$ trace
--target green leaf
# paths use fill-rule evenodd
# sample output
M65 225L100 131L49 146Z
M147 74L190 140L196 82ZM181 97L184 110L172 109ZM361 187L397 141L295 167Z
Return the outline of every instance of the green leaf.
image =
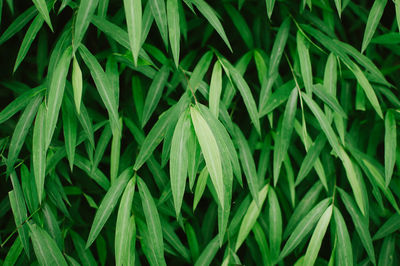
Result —
M394 2L395 6L395 10L397 22L398 28L400 31L400 4L399 0L395 0Z
M120 197L126 185L132 176L134 171L130 168L129 169L124 170L117 179L114 183L109 189L103 199L98 209L94 218L86 245L86 249L92 244L97 237L103 227L110 216Z
M229 41L221 24L214 9L208 4L203 0L190 0L190 3L193 3L212 26L217 32L223 40L228 47L232 53L232 49Z
M240 226L239 232L238 235L235 246L235 252L238 252L237 251L252 229L258 218L260 214L262 206L268 193L269 187L268 183L260 190L258 195L259 201L259 208L257 205L255 201L253 200L248 208Z
M133 199L135 188L135 178L131 178L127 185L123 193L119 207L116 225L115 238L115 253L116 265L129 265L127 259L129 256L130 250L129 248L130 242L135 240L130 239L131 235L126 233L133 229L130 228L132 225L130 221Z
M22 62L26 55L39 30L40 30L43 24L43 19L41 16L37 16L33 21L28 29L22 42L19 49L13 72L15 72L20 64Z
M357 206L351 197L342 189L338 188L338 190L346 208L350 215L354 224L355 228L368 255L372 263L375 265L376 263L374 248L369 230L367 217L363 216L359 210Z
M164 249L163 236L161 224L158 212L155 203L151 194L144 181L139 177L137 179L138 187L142 204L148 230L150 246L151 251L154 255L157 265L166 265L164 254Z
M209 98L209 107L212 114L217 118L218 118L219 110L220 99L222 87L222 73L221 64L217 61L216 61L213 68L210 85Z
M57 122L60 109L64 93L65 85L70 63L72 54L72 47L68 47L63 53L55 69L51 79L49 89L47 101L46 123L45 128L46 138L46 142L45 149L47 150L51 142Z
M250 192L257 206L259 206L259 200L258 196L260 188L259 181L254 160L250 148L246 139L239 127L235 125L234 129L236 140L236 145L239 150L239 156L241 163L243 171L246 177Z
M166 84L169 74L169 70L167 66L165 64L159 71L154 78L148 91L144 105L143 114L141 120L142 129L144 127L150 118L152 114L156 108L161 98L163 90Z
M80 53L82 57L89 69L91 73L93 79L96 85L96 87L105 106L108 112L112 129L115 129L115 133L120 131L120 126L118 120L118 109L116 100L113 91L109 89L111 86L110 81L95 57L90 52L84 45L81 45L79 49Z
M75 104L78 115L80 114L80 106L81 104L83 83L82 78L82 73L78 62L76 58L76 56L73 57L72 76L72 84Z
M4 123L6 121L30 103L34 97L41 93L43 89L41 85L39 87L26 91L15 99L4 108L2 110L0 113L0 124Z
M42 17L46 22L52 31L53 31L53 27L51 23L51 19L50 18L49 13L46 2L45 0L32 0L32 1L36 7Z
M353 260L352 247L349 234L344 220L342 215L337 207L334 207L334 215L337 233L338 240L337 253L337 260L339 265L353 265Z
M339 17L341 17L342 9L342 0L335 0L335 2L334 0L335 4Z
M299 169L295 184L297 186L309 173L315 164L321 152L325 146L326 142L326 140L325 136L321 133L320 134L315 141L311 146L307 152L307 153Z
M24 196L22 190L15 172L11 173L11 178L12 184L14 189L8 193L11 209L13 214L16 227L23 246L28 257L30 253L28 229L26 224L23 224L27 218L27 212L24 200Z
M275 0L266 0L266 5L268 17L270 20L273 12L273 11L275 3Z
M227 67L229 71L229 74L233 80L241 95L252 122L254 125L259 135L261 134L261 130L260 125L259 116L255 101L251 92L250 88L245 80L238 70L233 66L225 59L223 58L221 62L223 66Z
M313 92L326 104L334 111L344 118L347 119L347 115L339 103L338 100L329 93L328 92L326 88L320 84L317 84L313 86Z
M170 168L171 188L174 201L175 212L177 217L179 216L182 204L184 194L185 190L186 182L188 172L188 153L187 144L189 135L190 125L190 119L188 110L181 114L174 131L172 141L171 147L170 164Z
M187 88L187 90L192 90L194 93L198 89L202 81L204 76L206 73L213 58L213 54L211 51L207 51L201 58L193 71L188 83Z
M168 39L167 20L167 16L165 4L165 1L153 0L149 0L150 8L160 32L162 38L165 46L168 50Z
M223 206L224 200L225 189L224 188L221 158L221 154L213 131L207 123L197 108L190 107L190 111L192 120L197 137L205 160L207 168L211 178L213 184L216 190L220 204Z
M356 174L353 164L351 160L343 148L340 144L337 137L330 126L326 117L316 103L310 98L306 95L302 93L302 97L317 119L330 144L335 152L339 157L342 161L344 167L345 167L347 178L349 181L353 191L356 201L362 212L364 215L366 212L366 203L362 191L363 186L361 181Z
M282 259L292 252L309 233L314 227L327 208L330 203L330 199L328 198L319 203L306 215L299 222L287 241L280 255L280 260Z
M23 145L26 137L31 126L34 118L38 109L38 108L42 101L42 95L37 95L27 106L22 114L19 119L15 127L10 143L8 151L8 157L6 162L7 168L7 173L11 172L17 159Z
M63 125L65 144L65 148L71 171L72 171L74 163L76 143L77 141L77 132L78 122L74 112L73 111L73 105L68 97L64 97L64 102L62 106L62 111Z
M110 177L111 183L113 183L117 177L117 176L119 172L120 156L121 146L122 133L122 127L123 123L122 122L122 118L120 118L119 121L120 129L121 131L117 132L115 130L112 139L111 148L111 152L110 157L111 155L110 164Z
M0 45L2 44L12 37L17 33L20 32L23 27L37 14L37 10L35 6L32 6L16 18L0 37Z
M22 251L23 247L21 242L20 237L17 237L12 245L9 250L4 260L3 265L6 266L11 266L15 265Z
M91 21L94 14L96 8L98 4L98 0L87 0L85 1L81 1L78 9L75 22L74 35L73 41L74 53L78 48L79 47L82 40Z
M379 257L378 265L396 265L394 264L395 258L395 248L396 240L395 236L392 235L385 238L382 245Z
M28 223L31 235L32 242L35 253L40 265L63 265L68 266L61 252L58 248L56 242L50 237L48 233L39 227L35 224Z
M269 214L269 236L270 250L271 260L274 261L279 257L280 249L282 238L282 216L280 207L278 199L274 189L270 188L268 196Z
M171 49L173 56L176 68L180 67L179 66L180 41L180 22L178 4L178 0L167 0L167 16L168 24L169 38L171 46Z
M128 34L129 38L129 42L133 57L135 65L137 65L138 61L139 52L141 48L142 40L141 41L142 27L142 7L141 0L124 0L124 7L127 25Z
M79 258L83 266L84 265L97 265L96 261L93 255L90 250L85 248L85 243L81 236L77 233L73 231L71 231L70 233L74 244L75 250L77 251L78 255Z
M43 198L44 187L46 168L46 152L45 148L46 142L45 136L46 108L44 102L40 106L37 113L34 127L33 131L32 150L32 160L35 179L36 186L37 190L39 203L41 203Z
M204 192L207 182L209 174L207 170L207 167L204 167L202 171L201 171L197 180L196 188L194 194L193 207L193 211L195 210Z
M316 260L325 234L331 218L332 212L332 205L325 210L325 211L319 220L314 231L309 244L304 258L303 265L314 265L314 264Z
M387 0L376 0L371 8L368 18L364 34L362 45L361 52L364 52L372 38L375 32L381 18L383 14L383 12L387 2Z
M166 132L165 131L168 126L175 123L179 118L179 114L183 111L182 109L187 107L188 99L187 95L185 93L183 97L180 102L161 115L159 119L147 135L141 146L139 153L136 158L136 160L133 168L137 171L149 158L152 154L154 150L164 138Z
M297 41L297 50L299 58L300 66L300 68L303 80L306 91L309 96L312 92L313 78L311 63L308 46L307 48L306 43L306 42L304 37L300 31L299 32L298 30L296 39Z
M294 125L294 120L297 109L297 105L298 91L297 87L293 88L286 105L285 111L283 115L282 123L277 135L276 140L274 147L273 169L273 173L274 187L277 183L282 163L287 152L289 147L292 133Z
M246 22L246 21L242 15L233 7L231 5L225 4L225 9L230 17L231 17L233 23L248 48L248 49L252 49L254 47L254 43L252 33Z
M220 247L219 246L218 236L217 236L210 241L204 249L196 261L194 265L197 266L201 266L210 265L212 261Z
M373 237L373 240L377 240L388 236L393 233L399 230L400 228L400 214L396 213L395 213L382 225L381 225L379 229Z
M384 145L385 151L384 155L385 159L385 184L387 188L390 183L392 177L395 164L396 155L397 139L397 133L395 117L394 112L390 110L386 112L385 121L385 130Z

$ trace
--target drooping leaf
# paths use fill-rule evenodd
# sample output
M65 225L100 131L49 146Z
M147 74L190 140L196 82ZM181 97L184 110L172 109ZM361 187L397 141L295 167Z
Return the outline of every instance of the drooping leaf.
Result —
M46 170L46 152L45 148L46 142L45 130L46 108L44 103L42 103L39 108L37 113L33 132L32 151L32 158L35 180L38 196L39 203L41 203L43 198L44 186Z
M179 216L184 194L185 190L187 176L188 166L188 154L187 143L189 135L190 125L190 121L189 112L185 110L181 115L179 119L175 128L172 140L171 148L170 163L170 168L171 188L174 201L175 212L177 217Z
M164 254L164 249L163 236L161 224L158 212L154 201L152 197L148 188L143 180L139 177L137 177L137 181L141 200L148 230L150 244L151 244L150 248L158 265L166 265Z
M32 0L32 1L36 7L40 14L44 20L48 25L50 27L51 31L53 31L53 27L50 19L49 12L47 5L45 0Z
M397 143L397 133L395 117L392 111L389 110L386 114L385 119L385 136L384 140L385 154L385 183L386 187L388 186L391 180L392 174L393 176L393 171L395 164L396 151Z
M76 17L75 23L74 38L73 37L74 42L73 45L74 49L74 53L78 48L85 34L94 14L96 8L98 4L99 0L87 0L85 1L81 1L78 10Z
M141 0L124 0L124 7L127 25L127 29L129 38L129 42L133 57L135 65L139 64L138 63L139 50L141 49L142 39L141 41L142 27L142 5Z
M178 0L167 0L167 14L168 26L169 38L171 46L171 49L173 56L176 68L178 68L179 64L180 44L180 21L178 5Z
M353 259L352 246L350 241L350 237L344 220L342 215L337 207L334 207L334 215L337 233L338 238L337 255L338 264L343 265L353 265Z
M107 221L116 205L126 185L133 174L133 169L129 168L124 170L114 183L109 189L103 199L97 211L92 224L88 239L86 243L86 248L90 246L94 241Z

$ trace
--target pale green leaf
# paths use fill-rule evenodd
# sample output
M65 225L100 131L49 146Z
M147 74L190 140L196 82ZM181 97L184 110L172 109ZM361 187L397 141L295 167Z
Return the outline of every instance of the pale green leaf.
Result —
M338 265L353 265L353 256L352 247L349 234L347 228L346 224L342 215L337 207L335 205L334 210L334 215L337 233L338 240L337 253L337 259Z
M82 40L91 21L93 16L99 0L84 0L86 1L81 1L78 9L75 22L74 35L73 41L74 53L78 48Z
M158 28L159 30L165 46L168 50L168 39L167 20L167 15L166 11L165 2L164 0L160 1L161 0L149 0L150 7Z
M137 65L138 61L139 52L141 48L142 40L141 41L142 27L142 7L141 0L124 0L124 7L127 25L128 34L129 38L129 42L133 57L135 65Z
M213 68L210 85L209 100L209 107L212 114L217 118L218 118L219 111L220 99L222 87L222 73L221 64L217 61L216 61Z
M53 27L51 23L51 20L49 15L49 11L45 0L32 0L32 1L36 7L42 17L46 22L52 31L53 31Z
M372 6L370 10L364 34L361 51L364 52L372 38L377 28L381 18L383 14L383 12L387 2L387 0L376 0Z
M72 83L74 98L75 105L78 115L80 114L80 108L82 96L83 81L82 80L82 73L78 62L75 56L74 56L73 60L72 73Z
M167 0L167 16L168 24L169 38L171 46L171 49L173 56L176 68L178 68L179 64L180 42L180 21L178 5L178 0Z
M37 113L34 127L33 131L32 150L32 160L35 179L36 186L38 195L39 203L41 203L43 198L44 186L45 181L46 165L45 134L46 108L44 102L40 106Z
M385 119L385 130L384 145L385 151L384 155L385 159L385 184L387 188L390 183L392 177L395 164L396 157L397 137L397 133L395 116L393 111L389 110L386 114Z

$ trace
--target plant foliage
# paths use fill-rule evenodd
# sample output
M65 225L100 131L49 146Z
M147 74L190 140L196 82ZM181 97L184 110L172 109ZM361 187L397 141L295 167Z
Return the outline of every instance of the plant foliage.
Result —
M399 265L400 195L400 151L397 145L397 121L400 117L399 87L400 83L400 1L300 0L234 0L216 1L194 0L36 0L28 1L0 0L1 109L0 114L1 187L0 210L0 265L7 265L221 265Z

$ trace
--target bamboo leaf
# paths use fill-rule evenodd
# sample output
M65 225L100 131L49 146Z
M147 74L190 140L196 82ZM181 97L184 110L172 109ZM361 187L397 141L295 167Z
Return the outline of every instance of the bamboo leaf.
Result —
M314 265L315 262L317 257L325 234L331 218L332 212L332 205L325 210L325 211L319 220L314 231L309 244L304 258L303 265Z
M185 110L181 115L174 130L171 147L170 164L170 168L171 188L174 201L175 212L177 217L179 216L182 204L186 183L188 167L188 153L187 144L189 135L190 125L190 121L189 112Z
M74 56L73 60L72 75L72 84L75 104L78 115L80 114L80 108L82 96L83 81L82 80L82 73L78 62L75 56Z
M260 190L258 195L259 201L259 208L257 205L255 201L253 200L248 208L240 226L239 232L238 235L235 246L235 252L238 252L237 251L252 229L258 218L260 214L262 206L268 193L269 187L268 183Z
M280 207L278 199L274 190L271 188L268 195L269 215L269 234L270 252L271 260L274 261L279 257L280 249L282 238L282 216Z
M55 69L50 82L48 97L47 102L46 123L45 127L46 139L46 144L45 149L47 150L51 142L54 132L58 118L59 113L61 106L62 101L64 94L65 85L70 63L71 58L72 54L72 47L68 47L63 53Z
M39 108L37 113L34 127L33 131L32 152L32 158L35 180L39 202L40 203L42 202L44 189L45 178L46 168L46 155L45 144L46 146L45 140L46 142L45 136L46 108L44 103L42 103Z
M268 17L270 20L273 12L273 11L275 3L275 0L266 0L266 5Z
M97 0L88 0L86 1L81 1L78 10L76 17L75 23L74 38L74 44L73 42L74 49L74 53L80 45L81 42L91 21L99 1Z
M15 127L14 132L11 139L8 152L8 157L6 162L7 168L7 173L11 172L17 159L23 145L26 137L31 126L34 118L39 107L42 101L42 95L37 95L27 106L18 121Z
M154 201L146 185L142 179L139 176L137 179L138 187L143 208L146 220L148 230L150 246L151 251L154 255L157 265L166 265L164 254L164 249L163 236L161 224L158 212Z
M130 251L129 246L132 239L130 239L131 235L126 233L131 230L132 225L130 221L133 199L135 188L135 178L131 178L127 185L123 193L119 207L116 225L115 240L115 249L116 265L129 265L127 259L129 256Z
M353 265L353 259L352 246L350 241L350 237L344 220L342 215L337 207L334 207L334 215L337 233L338 239L337 254L338 264L341 265Z
M221 64L217 60L214 65L210 83L209 102L209 107L212 114L217 118L218 118L219 110L220 99L222 87L222 73Z
M157 26L158 27L165 46L168 50L168 39L167 20L167 16L165 4L165 1L151 0L149 2L151 10L152 13L156 22Z
M274 187L277 184L281 166L290 144L291 136L293 130L294 124L294 120L297 108L298 88L293 88L288 100L283 117L281 126L277 136L276 143L274 149L273 170L274 176Z
M35 224L28 223L31 235L32 242L35 253L38 260L41 265L63 265L67 266L65 259L62 254L54 240L49 236L47 232L42 229Z
M282 259L292 252L308 234L314 227L327 208L330 203L330 199L325 199L319 203L305 216L303 218L298 224L290 236L285 245L281 253L279 258Z
M13 72L15 72L20 64L24 59L38 32L41 28L43 24L43 19L41 16L37 16L33 21L27 31L19 49Z
M208 4L203 0L190 0L190 3L193 3L199 10L217 32L223 40L228 47L232 53L232 49L229 41L221 24L218 18L214 9Z
M388 187L390 183L394 168L396 155L397 139L397 133L395 117L392 111L389 110L386 114L385 119L385 136L384 140L385 154L385 183L386 187Z
M215 188L218 196L219 201L222 207L224 204L224 196L225 192L223 181L222 169L221 156L216 139L212 130L203 117L197 108L190 107L190 111L192 120L197 137L203 154L210 177Z
M80 53L82 57L89 69L91 73L93 79L96 85L96 87L105 106L108 112L110 120L111 126L117 132L121 131L118 119L118 107L113 91L109 89L111 86L110 81L100 65L97 60L84 45L81 45L79 49Z
M368 18L365 30L362 45L361 52L364 52L372 38L375 32L381 18L383 14L383 12L387 2L387 0L376 0L371 8Z
M103 199L97 211L92 224L88 239L86 243L86 248L88 248L94 241L97 237L103 227L110 216L120 197L122 193L124 188L133 174L133 170L129 168L124 170L117 179L114 183L109 189Z
M178 68L179 64L180 42L180 22L178 4L178 0L167 0L167 13L168 27L169 37L171 45L171 49L173 56L176 68Z
M48 25L50 27L51 31L53 31L53 27L51 23L51 19L50 18L49 13L46 2L45 0L32 0L32 1L36 7L40 14L44 20Z
M145 126L154 111L157 106L157 105L161 98L163 90L166 84L169 74L169 70L167 66L163 66L154 78L150 87L148 91L144 105L142 118L141 121L142 128Z
M236 139L236 143L239 150L239 156L241 163L249 188L251 194L258 207L260 203L258 196L260 188L259 181L253 157L249 146L245 137L240 129L236 125L234 129Z
M32 6L16 18L0 37L0 45L7 41L17 33L21 31L21 30L37 13L38 12L35 6Z
M129 42L133 57L135 65L137 66L138 62L139 50L140 52L142 42L141 38L142 30L142 7L141 0L124 0L124 7L127 25L128 34L129 38Z
M309 52L309 50L306 45L305 39L301 32L299 31L298 30L296 39L297 41L297 50L299 58L301 72L304 84L307 94L312 94L313 77L311 63Z

